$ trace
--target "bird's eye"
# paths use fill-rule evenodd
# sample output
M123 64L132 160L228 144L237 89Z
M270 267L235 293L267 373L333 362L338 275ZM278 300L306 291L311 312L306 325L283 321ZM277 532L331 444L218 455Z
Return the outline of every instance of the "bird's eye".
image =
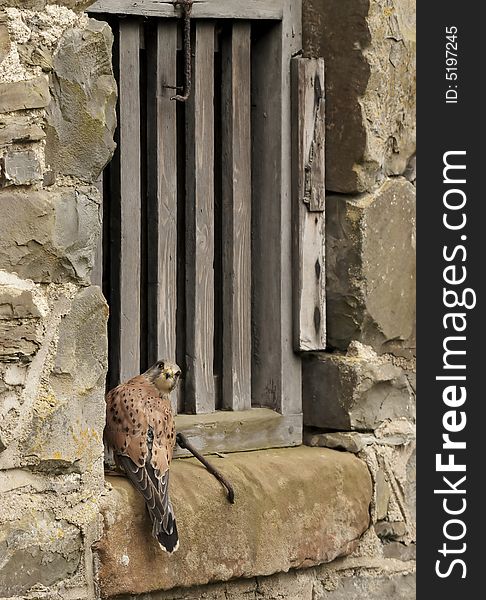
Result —
M157 364L158 368L163 369L164 369L164 365L165 366L163 361L159 361L158 366Z

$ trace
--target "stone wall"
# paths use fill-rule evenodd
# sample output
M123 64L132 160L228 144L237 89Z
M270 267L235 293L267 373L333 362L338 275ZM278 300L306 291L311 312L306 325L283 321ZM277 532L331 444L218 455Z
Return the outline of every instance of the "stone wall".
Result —
M221 485L193 459L176 459L171 466L171 497L176 510L180 542L179 550L171 557L160 550L150 534L150 525L142 499L129 482L119 477L108 477L108 490L101 504L105 527L102 540L97 545L99 561L98 580L102 598L116 598L120 595L156 592L182 587L200 587L209 582L268 576L276 573L319 565L353 553L359 547L361 535L369 528L372 481L366 463L350 453L323 448L301 447L237 453L211 458L233 484L236 500L233 505L228 502Z
M106 328L108 310L100 289L89 284L100 227L99 194L94 182L114 151L116 86L111 67L111 29L79 12L88 2L70 0L47 3L42 0L3 0L0 4L0 500L0 597L55 600L95 598L91 544L100 537L99 501L104 486L102 448L107 343Z
M326 58L326 204L327 317L328 351L309 355L304 364L304 416L307 444L352 451L367 463L375 485L371 510L372 526L365 536L366 546L361 559L372 558L397 575L375 578L375 567L360 563L365 579L362 598L413 598L413 577L408 574L415 556L415 69L415 5L414 1L380 0L308 0L304 2L304 55ZM342 585L360 588L361 581L354 579Z
M364 559L339 559L330 564L302 570L294 570L287 573L281 573L268 577L258 577L233 581L229 583L219 583L185 589L180 588L165 592L159 592L141 596L126 595L118 596L116 600L296 600L413 600L415 596L415 580L413 562L408 561L391 560L384 562L379 559L366 558Z
M140 499L125 482L104 483L102 453L107 307L100 290L89 282L100 227L99 194L94 184L114 150L116 86L111 67L112 35L108 26L82 14L89 0L0 0L0 597L21 600L91 600L100 596L150 600L346 600L414 597L415 523L415 250L414 3L410 0L304 0L304 54L326 59L327 181L326 219L328 351L307 356L304 365L306 443L317 448L233 455L225 462L239 493L250 498L231 513L215 481L188 460L173 467L181 523L189 522L193 546L174 557L188 587L175 587L171 565L143 540L151 538ZM207 559L211 549L225 541L228 553L218 573ZM253 519L266 524L241 533L231 547L232 530ZM315 452L324 463L317 481ZM286 530L287 520L298 528L298 536ZM292 468L286 469L287 453L293 453ZM145 568L144 579L135 575ZM266 549L261 557L254 548Z

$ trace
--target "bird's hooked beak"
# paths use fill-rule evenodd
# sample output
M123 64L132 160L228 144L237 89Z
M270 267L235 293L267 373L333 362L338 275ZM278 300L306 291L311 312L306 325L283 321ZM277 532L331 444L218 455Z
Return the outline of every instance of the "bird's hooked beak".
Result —
M178 382L181 377L181 373L180 369L177 368L176 370L167 368L161 373L161 377L166 379L167 380L172 380L176 383Z
M162 381L163 385L158 385L156 381L156 386L160 389L168 389L168 391L172 391L177 385L181 375L181 370L177 367L176 369L171 368L167 368L162 371L159 378Z

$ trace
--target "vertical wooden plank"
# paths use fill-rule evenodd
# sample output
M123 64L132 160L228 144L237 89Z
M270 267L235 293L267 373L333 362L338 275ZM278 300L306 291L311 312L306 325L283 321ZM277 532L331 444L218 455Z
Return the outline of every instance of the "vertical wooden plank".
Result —
M94 264L91 274L91 283L102 288L103 284L103 211L103 173L101 173L96 183L95 184L100 194L100 198L99 213L101 226L99 235L97 241Z
M282 243L281 251L282 271L282 318L281 322L283 347L282 354L282 372L283 390L279 410L284 414L302 414L302 370L301 359L293 351L292 337L293 331L292 243L292 176L291 171L292 161L291 146L291 89L290 66L291 58L302 49L302 0L284 0L283 5L282 36L282 50L281 54L282 74L281 86L282 90L282 160L281 201L282 223L281 229Z
M213 106L214 86L214 24L209 22L197 22L195 28L193 62L193 89L186 107L186 126L187 130L186 149L186 361L185 406L186 412L201 413L215 411L215 392L213 372L214 310L214 110Z
M253 258L252 279L252 330L253 336L252 359L252 395L254 404L279 410L283 392L282 370L283 359L281 282L282 275L281 200L282 140L282 44L281 35L282 27L280 23L276 25L263 26L255 40L252 52L252 142L253 149L252 162L252 254Z
M223 237L223 367L222 406L227 409L242 410L251 408L251 152L250 93L251 87L250 72L251 68L250 45L251 26L249 22L239 22L232 25L232 34L225 39L222 48L222 162L223 184L222 192L223 202L222 233Z
M281 23L274 25L266 24L256 33L252 57L252 134L253 138L252 187L253 193L252 214L253 242L252 252L253 258L252 281L253 288L252 307L253 347L252 352L252 390L253 404L268 406L284 414L300 414L302 410L301 389L301 360L293 351L292 286L291 121L290 88L290 59L301 47L301 2L294 0L284 0L284 16Z
M140 135L139 55L140 41L139 21L135 19L120 20L119 31L119 55L120 173L120 252L118 257L120 264L120 310L119 333L120 346L119 365L119 381L124 381L140 372L140 250L141 216Z
M294 223L294 347L296 351L323 350L326 345L325 279L325 123L324 84L324 59L298 58L292 59L293 137L294 158L293 163Z
M157 22L154 44L148 47L148 79L147 136L148 154L147 159L148 181L148 241L149 253L148 276L149 296L148 319L149 342L148 355L150 364L161 358L176 362L177 286L177 157L176 102L169 100L174 93L177 76L177 22L162 19ZM179 389L172 396L174 413L177 409Z

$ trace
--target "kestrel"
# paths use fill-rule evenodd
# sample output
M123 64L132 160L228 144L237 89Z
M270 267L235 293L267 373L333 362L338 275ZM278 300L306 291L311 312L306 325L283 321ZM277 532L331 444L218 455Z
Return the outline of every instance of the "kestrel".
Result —
M169 394L177 385L182 370L175 364L161 359L144 373L135 377L111 390L106 397L106 424L104 434L104 439L108 449L112 451L117 466L122 468L136 489L143 495L152 523L152 533L163 550L169 553L176 551L179 545L178 534L174 512L169 497L169 470L176 439L174 421Z

